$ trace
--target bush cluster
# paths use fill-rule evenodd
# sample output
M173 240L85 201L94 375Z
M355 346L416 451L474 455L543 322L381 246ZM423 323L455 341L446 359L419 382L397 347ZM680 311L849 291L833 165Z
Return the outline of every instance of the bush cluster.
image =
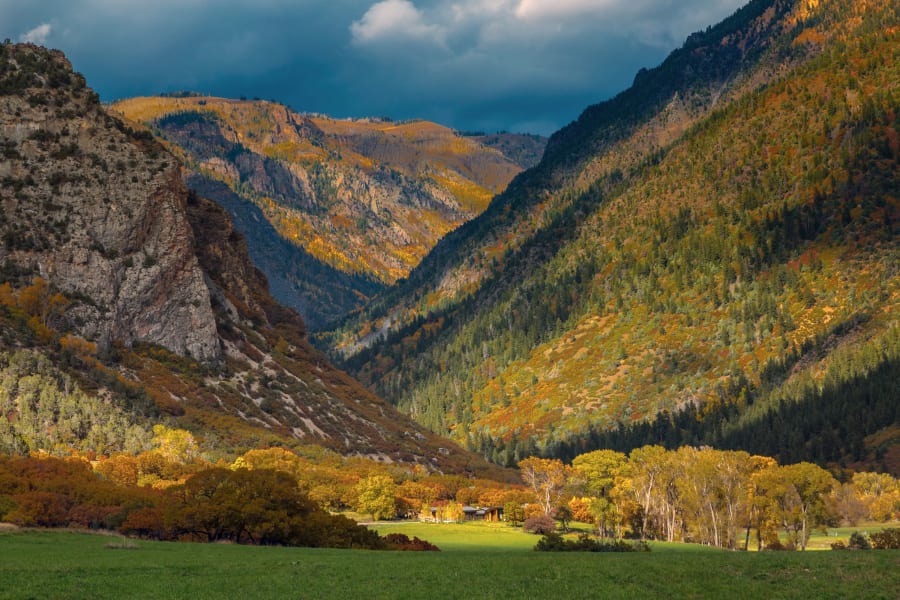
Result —
M867 538L866 534L859 532L852 533L848 542L838 541L831 544L832 550L868 550L873 548L878 549L900 549L900 528L890 528L870 534Z
M900 549L900 528L889 528L881 531L870 534L871 546L876 549Z
M627 542L623 540L601 540L593 538L586 534L582 534L575 540L566 540L559 533L552 532L544 535L534 548L535 551L563 552L649 552L651 547L644 541Z
M295 479L286 473L269 469L231 469L216 467L198 472L181 485L173 488L155 506L132 511L119 529L121 533L154 539L204 541L208 542L227 541L246 544L379 549L383 544L378 534L342 516L327 513L300 490Z
M99 477L86 460L50 458L0 456L0 519L28 527L82 527L94 529L116 529L122 534L150 539L216 542L227 541L241 544L382 549L389 547L378 534L342 516L329 514L299 489L296 479L285 473L268 469L243 469L209 468L192 475L184 483L162 490L115 483ZM410 545L424 547L425 542L413 540Z

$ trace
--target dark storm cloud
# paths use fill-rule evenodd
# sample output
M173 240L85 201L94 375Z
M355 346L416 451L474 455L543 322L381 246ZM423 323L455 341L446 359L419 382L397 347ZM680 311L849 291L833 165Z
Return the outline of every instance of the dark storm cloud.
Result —
M423 117L464 129L538 131L546 134L575 118L584 107L627 87L639 67L655 65L690 33L730 15L743 0L331 0L28 0L0 0L0 36L19 41L30 41L62 49L105 100L188 88L217 95L274 98L301 110L348 116L382 115L397 118Z

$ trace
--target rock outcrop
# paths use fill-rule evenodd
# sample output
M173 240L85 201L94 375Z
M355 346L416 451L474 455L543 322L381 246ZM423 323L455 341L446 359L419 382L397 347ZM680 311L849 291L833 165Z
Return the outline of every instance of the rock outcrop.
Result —
M0 180L0 202L2 206L0 262L6 272L26 281L37 275L76 301L65 314L69 325L86 338L102 343L146 341L206 361L218 358L221 352L208 290L193 250L193 235L185 213L186 192L176 160L146 133L133 131L108 115L62 54L27 45L4 45L0 51Z

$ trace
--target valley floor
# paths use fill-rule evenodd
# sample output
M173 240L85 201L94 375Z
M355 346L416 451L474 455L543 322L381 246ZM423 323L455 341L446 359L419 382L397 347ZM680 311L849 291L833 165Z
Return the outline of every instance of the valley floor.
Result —
M527 551L537 538L515 531L474 525L440 526L431 526L429 539L445 548L441 553L412 553L150 542L63 531L0 531L0 598L490 598L882 598L896 598L900 583L900 551L744 553L715 551L687 545L654 545L651 553L628 554L540 553ZM400 529L403 525L391 525L383 529ZM412 527L403 532L415 535Z

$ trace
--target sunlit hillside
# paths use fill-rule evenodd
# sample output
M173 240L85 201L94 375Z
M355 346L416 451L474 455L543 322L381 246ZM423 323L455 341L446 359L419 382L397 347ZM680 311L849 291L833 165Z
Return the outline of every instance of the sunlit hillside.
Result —
M587 109L580 119L552 137L541 165L518 179L481 217L448 236L402 286L390 290L358 319L322 339L346 357L347 369L435 431L449 434L503 463L536 451L569 455L596 444L688 443L763 444L754 450L793 460L868 461L898 466L896 437L887 433L897 417L896 376L900 287L898 272L900 61L900 21L895 3L880 2L756 0L724 22L692 36L659 67L638 74L633 87L612 100ZM785 424L786 405L808 407ZM695 425L668 417L689 412Z

